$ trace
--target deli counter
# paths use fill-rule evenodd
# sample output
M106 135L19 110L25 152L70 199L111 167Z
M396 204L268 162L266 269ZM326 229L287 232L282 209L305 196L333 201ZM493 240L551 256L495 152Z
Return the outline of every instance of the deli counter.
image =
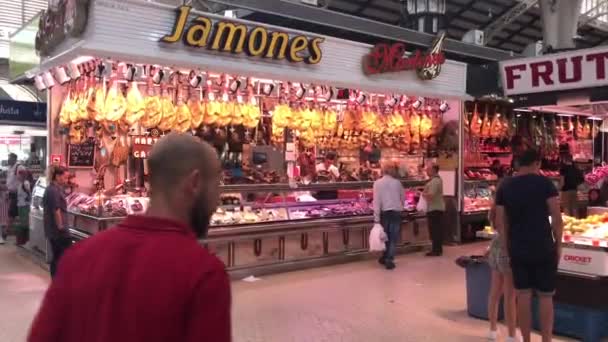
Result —
M373 181L356 182L324 183L301 185L279 184L221 185L220 204L212 217L208 237L200 242L219 257L233 274L261 274L348 261L365 257L368 253L368 235L373 223L372 194ZM148 198L139 193L133 192L111 196L90 196L76 192L66 196L68 204L68 222L71 234L75 241L83 239L118 223L128 215L144 214L148 206ZM403 182L406 193L406 199L399 250L403 252L420 250L430 245L425 216L415 210L424 181L408 180ZM47 252L42 225L42 213L41 200L46 183L43 177L36 185L33 197L30 224L32 238L29 247L43 254Z

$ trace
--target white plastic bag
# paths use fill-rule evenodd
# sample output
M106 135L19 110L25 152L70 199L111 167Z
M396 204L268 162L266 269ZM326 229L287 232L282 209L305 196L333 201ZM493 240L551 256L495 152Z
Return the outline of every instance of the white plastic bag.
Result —
M418 212L427 212L428 205L426 199L422 196L421 195L417 204L416 208Z
M387 237L382 226L379 224L374 224L369 236L369 251L372 252L384 251L386 246L385 244Z

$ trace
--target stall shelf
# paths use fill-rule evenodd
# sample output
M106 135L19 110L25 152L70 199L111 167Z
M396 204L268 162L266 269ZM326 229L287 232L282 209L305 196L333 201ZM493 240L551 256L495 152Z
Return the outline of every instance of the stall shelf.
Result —
M404 185L410 192L406 209L416 208L417 190L425 182L419 174L420 164L446 152L437 147L446 136L447 123L459 120L462 100L466 100L466 64L447 60L441 51L442 36L425 52L407 53L403 44L373 46L196 11L188 6L173 7L137 0L121 2L97 0L63 14L52 8L43 15L43 24L36 40L42 59L38 68L29 72L38 86L48 88L49 153L54 163L66 164L74 174L78 193L71 194L69 220L75 240L85 238L118 223L127 214L143 214L147 204L147 155L156 139L170 131L190 132L215 145L225 170L221 204L213 218L207 239L200 241L224 260L231 270L274 269L367 255L367 235L373 224L370 207L372 182L339 182L348 179L375 179L379 162L397 162L404 168ZM308 184L299 157L311 152L308 166L330 150L350 152L340 155L340 178L324 184L319 175ZM409 210L403 216L403 248L420 248L429 244L424 216ZM456 166L441 171L446 183L446 196L457 197ZM317 192L333 193L333 199L318 199L313 203L297 202L298 197ZM403 58L396 66L384 64L395 54ZM369 157L362 163L347 164L361 154ZM39 205L31 220L41 218ZM365 168L364 178L352 173ZM43 238L35 247L45 251ZM254 184L229 184L240 181ZM449 148L458 154L458 146ZM379 159L376 150L384 151ZM153 121L162 113L160 122Z

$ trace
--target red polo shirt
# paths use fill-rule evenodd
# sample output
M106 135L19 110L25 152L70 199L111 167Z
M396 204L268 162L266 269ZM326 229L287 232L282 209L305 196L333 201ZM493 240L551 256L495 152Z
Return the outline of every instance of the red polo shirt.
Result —
M33 324L28 341L33 342L177 342L220 342L231 341L230 305L230 284L223 264L199 245L189 227L179 223L152 217L132 216L119 225L74 245L65 253L60 262L57 274L47 292L41 308Z

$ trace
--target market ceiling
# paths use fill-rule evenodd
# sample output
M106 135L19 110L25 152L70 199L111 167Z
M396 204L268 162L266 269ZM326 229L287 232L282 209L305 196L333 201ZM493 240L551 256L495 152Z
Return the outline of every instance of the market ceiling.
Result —
M434 36L407 29L398 26L401 21L401 0L325 0L327 8L319 8L302 4L298 1L278 0L190 0L193 5L203 10L241 8L250 10L242 17L246 19L372 44L377 43L379 39L408 41L413 47L428 47ZM485 30L507 13L515 8L523 0L447 0L446 18L448 37L444 49L449 58L472 63L480 63L507 59L522 52L528 44L542 40L540 9L535 5L511 22L499 28L485 47L462 43L461 39L466 32L473 29ZM587 48L603 44L608 42L608 29L591 21L584 20L578 32L580 48Z

